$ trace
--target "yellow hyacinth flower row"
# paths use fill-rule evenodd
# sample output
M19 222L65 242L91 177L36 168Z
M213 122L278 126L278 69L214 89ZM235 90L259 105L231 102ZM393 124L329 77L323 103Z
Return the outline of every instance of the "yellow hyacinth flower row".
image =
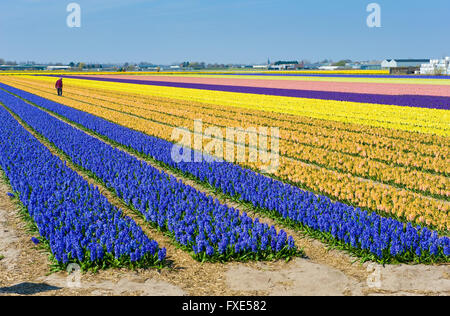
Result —
M171 77L207 78L228 79L275 80L286 81L303 81L324 82L328 82L332 83L335 82L358 83L377 83L400 84L434 85L450 85L450 80L446 79L420 79L420 77L412 79L408 78L395 78L351 77L332 77L310 76L305 75L303 76L277 76L268 74L263 76L247 74L246 76L229 74L228 75L218 74L198 74L181 73L177 74L170 74ZM146 75L156 77L161 76L169 76L169 74L148 74Z
M142 103L145 109L159 111L163 113L172 114L176 111L192 112L234 121L238 121L242 124L250 123L262 126L273 126L282 128L282 138L313 145L317 147L340 151L345 148L344 153L359 155L373 159L385 160L391 163L430 170L439 173L448 173L449 142L447 138L426 134L411 133L404 131L383 129L331 121L323 121L306 117L297 116L239 108L224 107L220 105L203 103L142 95L124 92L117 92L112 95L106 90L85 87L81 88L71 85L69 92L75 93L77 97L81 95L89 97L95 95L101 100L116 102L121 102L130 106ZM47 91L53 92L47 83L15 78L14 82L22 85L38 87ZM166 106L161 110L158 102L164 102Z
M281 143L281 153L309 163L314 163L325 167L384 182L404 186L410 189L436 195L448 196L450 194L444 190L450 186L447 177L425 173L420 171L410 170L400 167L374 161L366 157L364 151L360 157L343 154L339 152L331 152L321 148L316 148L298 143L287 141L282 136ZM186 126L192 130L193 121L200 118L207 124L214 126L233 127L247 127L253 125L246 122L208 116L203 113L187 111L191 106L183 107L180 111L179 107L172 110L170 104L165 104L163 112L157 111L161 106L142 103L142 100L135 100L129 96L123 103L110 102L104 99L110 97L104 95L99 100L96 93L84 97L78 94L75 96L81 100L86 102L90 102L92 98L103 102L103 105L119 111L126 112L135 115L153 119L157 118L159 122L165 122L170 121L173 126ZM443 165L448 166L445 159L441 160ZM115 101L120 101L120 98L114 97ZM293 135L287 135L289 139ZM234 117L234 115L229 115L229 117ZM133 103L134 107L130 107Z
M280 141L280 153L301 161L318 165L322 167L389 184L406 188L424 194L444 198L450 197L450 179L442 175L438 175L416 170L410 170L404 167L394 166L367 158L364 154L359 157L301 144L282 137ZM222 134L226 134L226 127L241 127L245 128L255 126L246 122L243 124L233 119L219 118L213 115L206 115L200 111L194 112L189 111L190 106L179 107L171 111L170 105L165 104L162 110L162 103L151 105L142 102L142 100L129 98L123 99L116 97L109 101L105 99L107 97L98 98L96 92L86 96L78 94L74 97L81 101L94 104L101 102L101 106L158 122L169 122L173 127L182 126L194 131L194 120L201 119L206 127L215 126L221 127ZM448 169L448 165L443 159L442 164ZM227 116L235 118L232 114Z
M445 199L449 197L450 179L444 175L432 174L418 170L412 170L408 167L402 167L370 159L363 150L359 156L341 153L345 150L341 143L332 142L341 148L337 151L330 151L326 149L314 147L309 144L292 141L296 136L282 129L280 143L281 154L304 162L318 165L322 167L385 183L415 191L423 194ZM77 91L74 97L81 101L94 104L101 102L102 106L162 123L169 122L173 126L183 126L192 131L195 119L202 119L206 127L213 126L220 126L224 135L227 127L253 127L255 122L237 121L234 114L226 115L232 119L205 114L204 111L191 111L192 107L188 104L175 106L165 102L161 111L161 103L152 104L147 102L143 102L142 98L134 98L129 95L123 99L117 95L113 96L101 94L95 89L88 92L83 92L72 88L71 91ZM437 160L441 163L443 169L438 171L446 172L449 165L445 158ZM381 147L380 156L386 155ZM265 126L260 121L257 126Z
M254 111L242 109L225 108L219 105L143 96L127 93L116 93L112 96L103 90L95 89L71 89L78 96L94 97L100 100L132 105L139 109L154 111L187 118L220 119L223 126L230 126L239 123L243 127L250 125L280 127L281 131L281 138L299 144L306 144L316 147L377 160L383 160L393 164L423 169L438 173L450 173L447 158L450 154L450 147L441 146L446 139L441 137L430 138L420 134L385 133L385 130L369 130L357 129L353 131L348 131L349 125L340 126L330 121L328 126L324 127L323 122L307 118ZM163 101L165 105L163 109L158 105ZM429 144L433 141L437 144ZM42 84L41 88L46 89Z
M228 106L309 117L327 120L371 126L434 134L444 136L450 136L450 116L448 111L435 109L412 108L408 107L327 100L323 100L238 93L179 88L143 85L74 79L65 79L66 84L75 84L79 86L93 87L115 91L123 91L145 95L160 96L177 99L210 103ZM39 77L38 80L54 81L54 78Z

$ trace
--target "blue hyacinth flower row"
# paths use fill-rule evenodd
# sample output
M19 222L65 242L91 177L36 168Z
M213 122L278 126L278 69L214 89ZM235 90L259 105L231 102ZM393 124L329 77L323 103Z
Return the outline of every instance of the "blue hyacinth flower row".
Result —
M74 163L89 171L99 179L103 181L108 188L114 189L117 195L143 215L146 220L169 232L181 246L194 252L194 257L200 260L260 259L287 258L298 253L293 238L283 231L277 232L275 228L259 222L259 219L253 220L245 214L240 214L239 210L231 208L185 184L175 178L120 150L116 149L33 106L5 92L0 91L0 100L30 126L45 137L64 153L69 156Z
M66 166L64 162L52 155L48 149L22 127L1 105L0 107L0 165L11 185L39 231L40 241L33 236L32 240L36 245L43 241L49 246L56 265L63 269L68 263L79 263L84 270L113 266L118 267L137 267L160 266L165 258L166 249L159 249L157 242L148 238L137 224L130 217L124 217L121 211L110 204L105 197L101 195L97 188L89 185L82 177Z
M173 162L171 155L173 143L127 128L90 114L60 104L21 90L2 84L0 86L22 97L67 119L123 145L205 182L227 194L258 207L274 212L287 221L321 233L354 249L369 253L379 260L388 261L395 258L404 261L419 261L438 260L449 261L450 251L450 238L438 236L436 232L427 228L403 223L395 219L387 218L338 202L331 201L328 197L320 196L262 175L228 162L211 162L207 160L197 163Z

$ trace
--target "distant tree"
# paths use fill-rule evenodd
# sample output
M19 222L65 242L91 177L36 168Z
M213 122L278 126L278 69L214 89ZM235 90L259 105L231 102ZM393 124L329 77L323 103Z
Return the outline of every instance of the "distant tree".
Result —
M445 68L440 67L436 67L433 72L434 75L440 76L445 74Z
M332 64L334 66L339 66L343 67L344 66L348 63L350 63L353 61L349 59L344 59L346 60L341 60L337 62Z
M5 60L1 58L0 59L0 65L1 65L5 64Z
M69 65L71 67L75 67L75 63L74 62L70 62Z
M135 71L136 69L135 65L128 65L126 68L127 71Z
M85 63L79 62L81 63L78 63L77 67L79 70L83 70L85 67Z
M343 67L345 66L347 62L343 60L340 61L332 64L332 66L336 66Z
M13 61L6 61L6 65L17 65L17 62Z

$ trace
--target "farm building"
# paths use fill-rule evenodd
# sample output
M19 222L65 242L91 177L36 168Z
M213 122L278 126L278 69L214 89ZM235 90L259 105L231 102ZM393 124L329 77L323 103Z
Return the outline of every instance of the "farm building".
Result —
M322 70L332 71L337 70L345 67L335 66L328 65L326 66L321 66L317 69Z
M298 61L278 61L271 65L270 65L269 69L276 70L294 70L303 68L303 63L299 63Z
M73 67L67 66L47 66L47 68L46 69L51 71L58 70L68 70L72 68Z
M420 64L429 63L431 59L385 59L381 64L381 68L386 69L394 68L411 67L419 67L422 65Z
M0 70L7 71L19 71L26 70L24 71L39 70L45 70L46 68L46 66L40 65L0 65Z
M420 74L427 75L441 74L444 75L450 75L450 57L445 57L445 59L441 59L441 60L438 59L432 60L428 63L424 64L422 64L420 70Z
M377 64L367 64L365 65L361 65L360 69L363 70L381 70L381 65Z

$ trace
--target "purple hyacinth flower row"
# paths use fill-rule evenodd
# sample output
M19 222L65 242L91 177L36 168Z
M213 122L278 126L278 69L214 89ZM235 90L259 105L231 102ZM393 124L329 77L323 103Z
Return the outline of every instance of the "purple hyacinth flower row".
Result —
M378 74L331 74L301 73L272 73L219 73L219 75L223 75L236 76L234 75L243 76L258 76L265 77L263 76L295 77L311 77L334 78L370 78L393 79L450 79L450 76L432 75L419 75L421 76L413 75L400 75ZM209 75L211 74L205 73L196 73L196 75Z
M68 78L99 81L136 84L183 88L217 91L241 93L264 95L268 95L329 100L375 104L394 105L401 106L450 110L450 97L413 95L393 95L371 94L353 93L326 91L300 90L272 88L220 85L215 85L192 83L183 83L159 81L153 81L134 79L126 79L102 78L94 76L62 76Z
M121 211L113 207L95 187L89 185L84 179L69 168L58 158L52 155L48 149L22 127L1 105L0 108L0 165L11 185L36 225L41 239L34 238L30 239L37 245L42 240L47 242L56 261L62 266L72 263L79 263L83 267L100 267L113 263L114 266L128 266L134 263L138 266L154 265L165 258L165 249L159 249L157 242L149 239L132 219L123 216Z

